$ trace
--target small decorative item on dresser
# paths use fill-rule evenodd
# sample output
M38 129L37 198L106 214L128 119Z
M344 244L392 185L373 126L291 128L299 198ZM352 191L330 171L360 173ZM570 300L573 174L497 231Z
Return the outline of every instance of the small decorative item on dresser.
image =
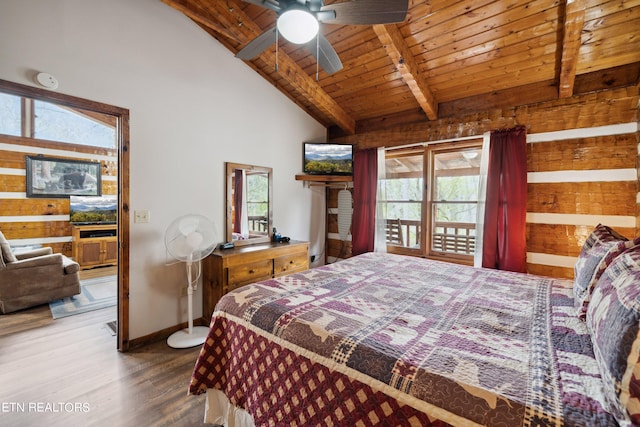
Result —
M280 242L282 238L280 233L278 233L276 227L273 227L272 239L272 242Z
M274 226L271 240L275 243L287 243L291 241L290 237L282 236L277 230Z

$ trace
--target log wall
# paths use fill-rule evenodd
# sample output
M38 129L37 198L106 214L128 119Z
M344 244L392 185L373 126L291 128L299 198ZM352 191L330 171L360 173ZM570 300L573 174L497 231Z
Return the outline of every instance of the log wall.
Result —
M13 246L30 245L39 245L52 247L53 251L71 256L71 226L69 222L69 198L26 198L26 155L33 156L39 155L77 160L99 161L102 166L102 192L106 195L117 195L117 150L95 147L0 135L0 229Z
M357 144L358 148L389 147L444 140L480 135L493 129L506 128L523 125L527 128L528 152L527 258L529 273L560 277L573 278L573 268L581 247L592 228L600 222L611 226L629 238L640 235L638 147L640 140L638 129L639 117L639 86L629 86L625 88L592 93L554 101L475 113L456 119L441 120L362 133L347 137L335 138L330 142L348 142ZM336 240L335 221L331 210L336 204L333 190L327 190L327 261L337 258L336 248L343 246Z

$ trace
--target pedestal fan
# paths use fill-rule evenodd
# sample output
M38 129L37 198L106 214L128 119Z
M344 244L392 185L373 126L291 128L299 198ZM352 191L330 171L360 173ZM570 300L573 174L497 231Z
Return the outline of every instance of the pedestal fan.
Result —
M170 224L165 233L165 245L168 252L176 259L185 263L187 273L188 319L188 328L176 332L169 337L167 342L170 347L177 348L187 348L202 345L208 333L208 327L201 326L193 327L193 293L196 288L201 269L201 260L210 254L215 248L217 235L214 223L203 215L189 214L177 218ZM194 265L198 267L198 273L194 279L192 274Z

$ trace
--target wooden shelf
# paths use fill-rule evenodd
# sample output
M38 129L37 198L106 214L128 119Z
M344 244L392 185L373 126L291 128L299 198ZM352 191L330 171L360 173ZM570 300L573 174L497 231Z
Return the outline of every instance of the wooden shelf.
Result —
M295 176L295 179L299 181L324 182L352 182L354 178L350 175L312 175L300 174Z

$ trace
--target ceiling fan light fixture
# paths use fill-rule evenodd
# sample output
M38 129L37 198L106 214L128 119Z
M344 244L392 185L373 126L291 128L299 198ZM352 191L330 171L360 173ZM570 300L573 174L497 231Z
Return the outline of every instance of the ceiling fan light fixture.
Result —
M308 11L304 9L294 8L290 8L279 16L277 22L277 28L281 35L290 42L296 44L304 44L312 40L318 34L319 28L319 24L316 18Z

